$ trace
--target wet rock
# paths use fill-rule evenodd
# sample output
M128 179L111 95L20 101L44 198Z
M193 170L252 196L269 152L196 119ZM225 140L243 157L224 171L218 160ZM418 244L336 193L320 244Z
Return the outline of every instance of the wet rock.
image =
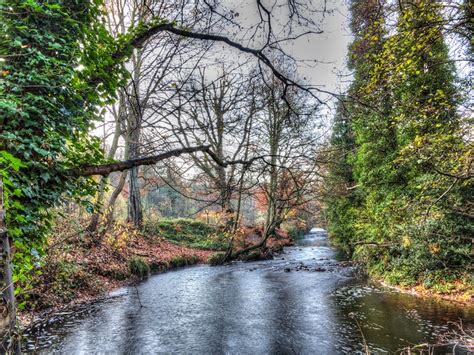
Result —
M292 270L290 268L286 268L285 267L284 272L289 272Z
M320 267L316 268L313 270L316 272L323 272L328 271L324 268Z

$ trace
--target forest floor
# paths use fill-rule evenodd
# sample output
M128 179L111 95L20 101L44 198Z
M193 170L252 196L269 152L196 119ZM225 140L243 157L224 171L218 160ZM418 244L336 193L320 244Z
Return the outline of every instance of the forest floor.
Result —
M155 229L145 226L141 232L125 225L118 225L110 232L97 236L78 234L65 240L64 234L57 234L50 242L45 265L33 279L33 286L18 296L20 307L19 317L22 324L27 325L37 316L46 312L55 311L102 298L115 289L135 283L141 279L134 271L135 263L144 266L147 274L153 274L188 265L208 263L213 254L224 251L224 237L211 227L200 222L193 222L189 220L174 220L162 222ZM257 243L261 232L258 227L246 227L240 229L234 237L234 249L238 250ZM267 243L269 251L261 257L271 257L271 251L279 252L284 245L292 245L293 241L285 231L278 231L277 235L270 238ZM254 254L251 259L257 259ZM29 307L22 307L22 303Z

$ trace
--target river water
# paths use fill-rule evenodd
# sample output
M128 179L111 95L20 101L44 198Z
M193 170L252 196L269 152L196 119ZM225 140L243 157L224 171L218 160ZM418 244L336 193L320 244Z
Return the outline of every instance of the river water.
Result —
M423 299L375 286L356 274L353 268L342 262L338 252L327 244L325 232L318 232L306 236L297 246L286 248L284 253L272 260L248 263L236 263L224 266L195 266L153 276L138 286L119 290L106 300L67 312L52 314L46 320L27 332L27 339L23 344L25 351L37 351L43 353L87 354L96 353L125 354L181 353L190 354L346 354L364 353L367 346L372 353L400 353L404 348L425 343L448 343L429 349L435 354L452 353L455 345L451 339L461 319L465 332L474 330L474 309L437 301ZM457 345L453 351L457 354L468 354L467 349Z

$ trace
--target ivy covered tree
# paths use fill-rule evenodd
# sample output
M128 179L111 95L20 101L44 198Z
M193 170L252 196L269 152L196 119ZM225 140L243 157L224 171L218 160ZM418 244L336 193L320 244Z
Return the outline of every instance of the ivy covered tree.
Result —
M358 215L361 211L361 203L370 192L370 188L374 182L380 183L381 171L376 175L370 175L375 165L379 164L382 153L379 147L387 148L386 140L392 139L389 132L382 132L383 128L387 123L381 111L387 103L386 93L376 88L372 88L368 85L372 73L376 65L376 59L383 47L385 31L383 7L378 0L364 2L354 1L350 4L351 16L351 26L354 36L354 40L349 48L348 67L354 72L354 79L348 91L347 99L339 102L335 117L331 142L333 153L329 179L326 180L330 187L328 216L330 232L339 245L348 251L352 251L358 229L356 228ZM365 181L364 185L359 185L360 181Z
M355 259L366 261L369 273L395 284L410 285L420 284L428 288L436 286L438 291L447 292L452 289L465 290L470 283L465 269L470 265L470 253L473 233L472 218L472 151L467 130L469 122L459 110L462 90L458 90L455 66L450 59L443 31L443 5L437 1L401 1L394 7L375 1L352 3L352 27L355 39L349 50L349 60L354 70L354 80L348 92L348 104L343 112L350 124L341 130L341 109L338 113L332 142L334 149L341 151L347 150L348 132L355 138L352 157L337 162L331 174L347 184L353 179L352 190L341 197L331 196L328 202L330 228L334 238L354 254ZM396 11L398 19L393 29L384 22L384 12L389 9ZM340 139L345 131L345 140Z
M5 1L1 3L2 22L1 50L0 119L0 150L18 160L17 170L2 165L3 174L7 177L4 192L8 231L15 243L15 281L23 281L43 248L45 237L52 223L51 207L65 198L75 197L80 200L89 195L95 183L88 178L70 178L67 169L87 163L102 163L98 141L87 134L100 114L100 107L112 99L122 73L118 58L114 60L111 55L116 49L116 45L97 19L101 16L99 3L95 1L72 1L65 4L28 1ZM109 66L116 68L111 75L108 71ZM104 62L103 57L111 59Z
M383 78L394 98L391 116L395 126L398 149L392 163L403 173L404 185L398 200L403 201L392 213L398 214L400 221L396 235L391 238L395 245L390 250L390 261L384 270L393 282L410 284L421 282L427 287L439 285L439 289L453 287L453 282L464 275L466 268L469 265L472 231L472 217L468 211L468 195L472 196L472 182L469 170L472 160L468 139L465 133L466 125L458 111L461 98L456 87L456 69L450 58L442 29L435 24L442 23L443 6L440 1L400 1L396 33L388 38L380 57L384 64L375 71L371 82L375 83Z
M353 174L353 166L351 160L355 150L355 144L351 117L348 101L340 101L336 109L330 142L330 152L329 157L330 163L328 175L325 182L327 192L325 196L327 207L326 214L330 227L330 233L335 243L349 253L351 249L350 244L354 235L353 221L355 217L353 213L358 202L354 192L355 180Z

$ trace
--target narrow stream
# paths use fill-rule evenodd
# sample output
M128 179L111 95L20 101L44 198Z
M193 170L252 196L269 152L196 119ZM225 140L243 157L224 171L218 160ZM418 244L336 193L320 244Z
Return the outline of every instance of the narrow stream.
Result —
M297 246L286 248L284 253L273 260L214 267L206 266L191 267L156 275L136 288L121 289L107 300L68 312L58 313L28 332L24 351L55 352L70 354L82 353L139 354L169 353L204 354L345 354L364 353L364 342L374 354L398 353L405 347L425 343L449 343L450 335L456 328L455 322L462 320L464 330L472 330L474 326L474 309L432 300L426 300L374 286L355 274L354 269L342 262L336 250L328 246L324 231L305 236ZM454 343L430 349L436 354L453 353ZM468 350L456 345L455 354L467 354Z

